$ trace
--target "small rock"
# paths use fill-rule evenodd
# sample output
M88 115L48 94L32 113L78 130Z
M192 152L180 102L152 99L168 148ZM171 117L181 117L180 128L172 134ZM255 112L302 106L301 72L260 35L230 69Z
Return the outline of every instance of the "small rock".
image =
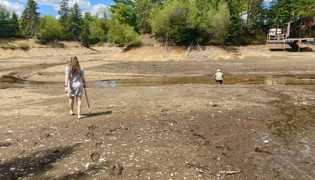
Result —
M92 161L96 163L98 163L100 158L100 155L97 151L95 154L94 152L91 156Z
M122 175L123 168L124 167L119 164L115 165L110 169L110 172L109 172L111 176L115 176Z
M92 125L87 128L90 130L96 129L96 126L94 125Z

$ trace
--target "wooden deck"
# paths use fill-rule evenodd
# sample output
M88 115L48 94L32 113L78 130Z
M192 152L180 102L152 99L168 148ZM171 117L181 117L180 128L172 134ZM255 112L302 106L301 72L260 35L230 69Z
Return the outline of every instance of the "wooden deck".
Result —
M273 40L269 39L268 38L267 43L286 43L301 42L314 42L314 38L286 38L288 39L284 38L286 39L281 39L277 40L279 39Z
M283 50L287 49L287 45L295 43L299 46L299 48L298 52L300 52L300 48L302 48L306 47L310 48L314 51L315 51L314 38L287 38L286 34L283 34L271 37L269 36L271 35L267 35L267 44L268 44L270 49L277 48L283 49ZM280 47L277 47L278 46Z

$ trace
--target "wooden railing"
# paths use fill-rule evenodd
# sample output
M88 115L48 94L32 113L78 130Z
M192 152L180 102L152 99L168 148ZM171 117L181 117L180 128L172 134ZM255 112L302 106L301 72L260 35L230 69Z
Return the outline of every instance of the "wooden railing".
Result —
M281 34L273 36L272 35L273 39L271 39L271 37L268 33L267 35L267 39L270 43L271 40L283 40L287 39L287 38L286 34Z

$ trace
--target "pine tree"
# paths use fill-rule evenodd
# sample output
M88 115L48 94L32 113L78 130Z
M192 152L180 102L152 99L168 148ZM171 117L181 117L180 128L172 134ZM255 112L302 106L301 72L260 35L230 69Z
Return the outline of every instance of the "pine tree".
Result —
M71 23L70 28L74 34L77 41L79 41L79 37L82 29L83 21L81 9L79 7L78 3L75 3L73 7L72 7L70 11L71 11L70 20Z
M315 1L313 0L299 0L297 4L298 14L299 15L305 18L308 18L309 20L309 37L311 37L311 30L312 22L315 16Z
M149 20L150 14L152 7L152 3L150 1L146 0L138 0L136 4L137 18L137 25L141 33L147 33L151 32L151 29Z
M81 42L84 46L89 47L89 46L90 41L89 43L91 33L90 32L90 24L93 20L93 17L92 17L90 12L86 12L84 17L83 20L81 35L80 36Z
M21 19L21 26L25 35L29 35L36 36L37 33L39 29L38 30L38 25L40 17L40 13L39 13L35 10L40 9L37 7L37 3L33 0L28 0L27 6L23 12Z
M9 22L10 12L6 10L6 7L0 4L0 37L8 37L9 33L8 34L9 26Z
M10 27L10 37L16 37L20 36L20 30L18 20L18 15L14 12L13 11L11 17L9 21Z
M125 23L133 27L137 26L136 25L137 16L135 8L136 6L136 2L132 0L112 0L117 4L113 5L112 6L111 4L109 9L115 16L119 21L121 23Z
M59 21L61 25L66 29L64 30L68 30L69 26L69 19L70 11L69 4L69 0L61 0L60 5L60 10L58 11L58 15L60 15Z

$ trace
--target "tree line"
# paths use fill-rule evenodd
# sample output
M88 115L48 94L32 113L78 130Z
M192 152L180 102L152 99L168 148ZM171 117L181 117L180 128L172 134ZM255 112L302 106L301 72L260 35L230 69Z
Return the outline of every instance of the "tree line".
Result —
M93 17L89 11L83 14L77 2L71 8L69 5L69 0L61 0L59 13L59 18L49 15L41 16L38 12L38 4L33 0L28 0L27 5L21 16L19 18L16 13L8 11L5 6L0 5L0 36L5 38L30 36L35 37L42 43L55 39L64 40L76 40L87 46L103 41L109 42L121 46L128 44L141 45L140 34L150 33L162 42L166 43L183 44L198 43L202 44L217 43L222 43L247 44L254 41L259 42L265 42L265 36L269 28L286 27L290 22L300 37L302 33L302 20L309 20L308 32L308 36L312 36L311 31L312 22L315 16L315 0L273 0L267 4L264 0L147 0L113 0L115 4L106 9L100 9Z

